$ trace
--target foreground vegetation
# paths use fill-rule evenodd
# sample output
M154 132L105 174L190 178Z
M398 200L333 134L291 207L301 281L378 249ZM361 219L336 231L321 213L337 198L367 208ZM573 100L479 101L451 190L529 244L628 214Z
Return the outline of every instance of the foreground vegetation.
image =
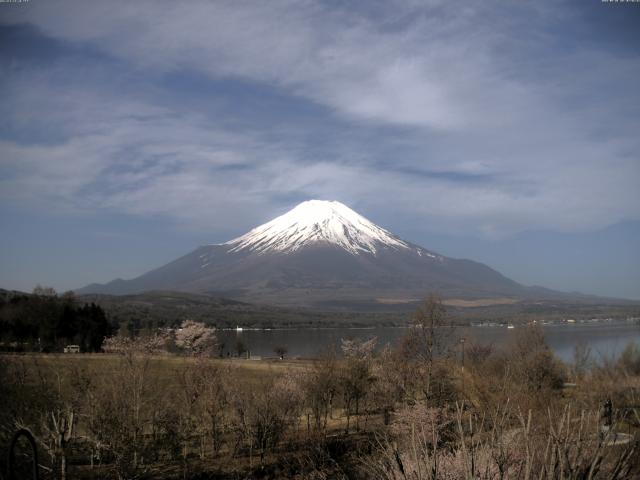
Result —
M619 359L593 364L587 346L577 347L573 364L567 366L554 357L535 325L522 330L514 344L502 348L453 342L454 329L444 328L451 321L438 299L432 296L414 315L414 326L400 347L374 350L375 340L344 340L340 352L327 352L318 359L306 361L259 361L211 358L212 336L196 324L186 325L171 337L178 355L163 353L164 335L112 338L104 346L113 353L78 355L13 355L0 358L0 440L5 450L18 428L30 431L38 445L41 478L274 478L473 479L632 478L640 474L638 459L640 420L640 348L631 344ZM16 469L28 470L29 448L18 442Z

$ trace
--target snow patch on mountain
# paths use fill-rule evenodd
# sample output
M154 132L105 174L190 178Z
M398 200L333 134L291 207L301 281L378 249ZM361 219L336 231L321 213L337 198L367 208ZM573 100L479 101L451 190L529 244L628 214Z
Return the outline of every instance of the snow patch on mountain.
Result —
M339 202L335 201L310 200L301 203L291 210L269 222L255 228L244 235L224 243L230 247L229 252L251 251L260 253L273 252L293 252L305 246L316 243L326 243L336 245L355 255L366 253L375 255L378 250L386 248L398 249L413 249L410 245Z

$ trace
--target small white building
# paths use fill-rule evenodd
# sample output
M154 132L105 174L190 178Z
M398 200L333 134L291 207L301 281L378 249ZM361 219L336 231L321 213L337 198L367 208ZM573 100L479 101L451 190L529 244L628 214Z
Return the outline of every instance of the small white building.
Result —
M80 353L80 346L78 345L68 345L64 347L64 353Z

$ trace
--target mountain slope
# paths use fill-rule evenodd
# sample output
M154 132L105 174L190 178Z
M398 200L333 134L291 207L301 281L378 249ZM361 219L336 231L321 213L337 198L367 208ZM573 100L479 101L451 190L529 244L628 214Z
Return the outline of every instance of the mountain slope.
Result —
M130 280L119 279L104 285L93 284L77 291L81 293L129 294L152 290L170 290L218 295L255 302L289 305L326 305L337 302L409 301L423 296L427 292L436 291L448 297L465 298L485 298L495 296L523 297L529 295L529 290L485 265L469 260L448 258L403 240L368 220L339 202L313 200L302 203L283 215L250 231L246 234L223 244L202 246L175 261Z

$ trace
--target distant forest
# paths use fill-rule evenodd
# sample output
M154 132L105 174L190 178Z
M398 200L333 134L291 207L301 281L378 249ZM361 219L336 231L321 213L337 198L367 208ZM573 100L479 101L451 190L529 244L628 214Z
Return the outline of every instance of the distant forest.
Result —
M394 305L382 305L386 310L371 311L351 309L345 306L343 310L326 311L315 309L290 308L246 303L224 298L178 292L155 291L132 295L93 295L75 296L71 291L59 296L53 289L37 287L32 294L0 289L0 351L37 351L50 352L61 351L66 344L78 344L83 352L99 351L104 337L115 334L131 337L151 335L160 328L177 328L184 320L192 320L219 329L241 327L248 328L297 328L387 326L403 326L409 323L418 304ZM534 301L524 301L513 304L467 308L447 306L453 322L460 325L489 322L524 324L534 320L561 321L566 318L583 319L640 317L640 305L636 303L607 305Z
M13 293L0 295L0 351L39 351L46 352L61 351L65 345L72 344L79 345L82 352L99 352L105 336L111 335L115 329L108 319L103 308L94 303L78 304L73 294L69 292L59 297L54 289L37 287L32 294Z

